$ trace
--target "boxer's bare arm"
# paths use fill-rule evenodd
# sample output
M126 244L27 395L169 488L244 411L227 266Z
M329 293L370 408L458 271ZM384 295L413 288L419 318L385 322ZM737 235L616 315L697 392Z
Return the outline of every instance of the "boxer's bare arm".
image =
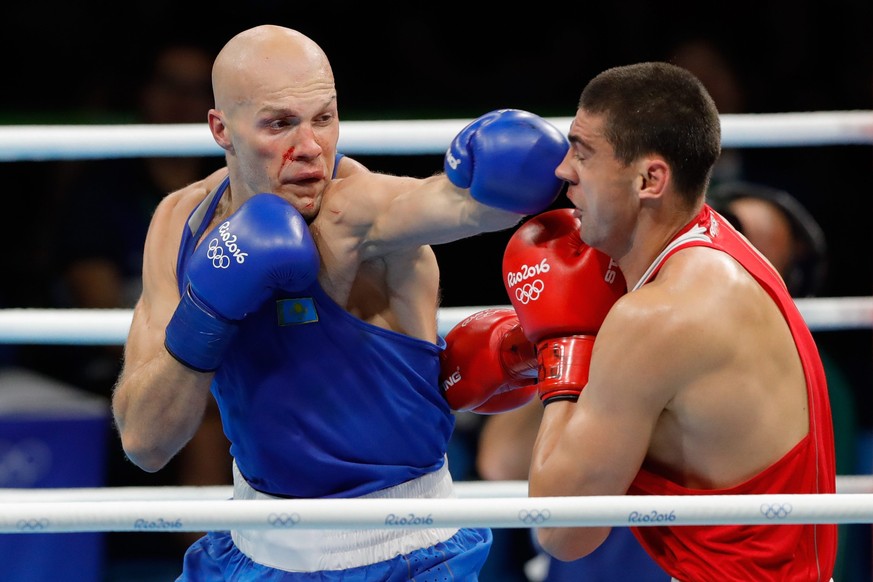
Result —
M670 397L670 387L661 371L672 367L673 361L660 367L648 365L665 359L664 354L673 354L677 346L667 341L666 330L659 330L656 341L646 341L652 334L653 318L639 299L645 289L625 296L612 308L597 336L592 356L588 382L577 402L554 402L545 406L531 461L529 487L530 496L624 495L645 458L654 428ZM538 530L538 540L548 553L562 560L573 560L589 554L603 542L611 529L607 527L545 528Z
M545 408L531 466L530 489L531 496L624 495L644 461L682 486L697 489L729 488L755 475L787 453L808 431L805 380L786 322L768 294L728 255L711 249L693 248L679 251L665 263L656 280L623 297L609 313L595 343L588 382L576 405L555 402ZM575 559L595 549L609 530L605 528L555 528L539 530L539 539L549 553L562 559Z
M424 179L367 173L336 181L329 188L325 198L327 214L318 218L338 225L358 239L363 260L421 246L447 243L477 234L510 228L521 220L522 215L484 205L474 200L467 190L453 186L443 174Z
M143 292L134 310L133 319L125 347L124 366L113 394L112 409L125 452L133 462L146 471L158 471L191 439L200 424L209 395L209 388L213 374L195 372L176 361L164 347L165 329L180 300L176 277L176 260L184 223L194 205L201 199L203 190L212 184L208 179L162 199L153 217L144 248Z

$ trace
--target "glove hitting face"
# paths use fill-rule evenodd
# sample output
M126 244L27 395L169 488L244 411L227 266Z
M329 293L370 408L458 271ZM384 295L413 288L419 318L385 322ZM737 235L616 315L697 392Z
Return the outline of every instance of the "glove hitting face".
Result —
M445 156L444 168L447 176L454 185L470 190L471 197L483 204L523 215L539 213L555 201L563 186L563 182L555 176L555 170L569 150L569 141L555 126L533 113L515 109L501 109L483 115L465 127L453 140Z

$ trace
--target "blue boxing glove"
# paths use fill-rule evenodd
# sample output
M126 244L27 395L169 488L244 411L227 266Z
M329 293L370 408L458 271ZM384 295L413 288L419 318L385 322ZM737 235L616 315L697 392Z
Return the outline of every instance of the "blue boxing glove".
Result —
M276 195L262 193L252 197L224 222L207 234L192 256L187 271L188 286L166 330L165 347L179 362L196 371L207 372L217 370L237 330L239 321L274 295L277 290L298 291L307 287L316 280L320 263L319 255L305 220L294 207Z
M556 127L537 115L517 109L501 109L481 116L465 127L453 140L445 156L444 169L449 180L456 186L469 189L472 197L483 204L524 215L537 214L546 209L558 197L564 182L555 176L555 171L569 149L569 141Z

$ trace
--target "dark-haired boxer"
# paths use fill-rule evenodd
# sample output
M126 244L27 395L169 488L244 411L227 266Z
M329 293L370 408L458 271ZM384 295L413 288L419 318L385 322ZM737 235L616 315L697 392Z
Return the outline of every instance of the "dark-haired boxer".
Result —
M545 407L532 457L529 482L531 496L758 494L832 494L836 491L833 429L825 375L816 345L785 284L773 265L703 200L720 148L720 119L714 103L698 79L684 69L665 63L649 62L607 69L589 82L583 90L569 134L571 149L555 173L568 183L567 196L574 206L578 235L566 235L567 228L527 243L510 240L503 268L514 273L513 263L530 263L530 255L549 254L548 263L563 265L546 273L538 300L524 303L509 294L527 338L538 346L540 365L537 387ZM828 581L833 573L838 528L833 524L777 524L772 525L630 526L653 560L679 581ZM598 326L587 297L589 275L577 272L567 257L579 247L579 240L615 260L629 286ZM611 528L539 528L538 539L547 552L563 561L585 556L601 544ZM566 294L557 283L576 288L575 304L564 305ZM553 335L550 330L576 322L575 329ZM526 223L512 237L523 237Z

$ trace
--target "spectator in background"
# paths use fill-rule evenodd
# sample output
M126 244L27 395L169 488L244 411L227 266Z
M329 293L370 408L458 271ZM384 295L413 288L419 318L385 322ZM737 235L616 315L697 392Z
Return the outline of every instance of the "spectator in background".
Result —
M157 157L102 160L84 163L62 193L61 231L75 234L56 241L55 261L60 278L54 288L60 308L132 308L141 293L142 254L146 233L154 210L164 196L223 166L224 159L218 154L214 157ZM212 107L211 71L214 53L200 45L172 42L158 47L137 91L137 123L154 124L202 123L206 132L206 112ZM187 485L222 485L231 483L231 462L226 439L222 431L216 407L210 407L200 431L173 462L172 469L153 476L141 471L126 460L117 438L110 438L108 486ZM109 398L121 366L122 346L53 348L55 370L51 374L67 379L70 383ZM157 535L151 534L109 534L109 559L126 561L131 557L167 558L175 573L185 549L198 533Z
M760 184L741 181L733 181L714 186L708 194L708 202L748 238L759 251L767 257L783 277L793 297L799 298L816 296L820 290L827 274L827 248L823 231L815 220L797 199L785 191Z

